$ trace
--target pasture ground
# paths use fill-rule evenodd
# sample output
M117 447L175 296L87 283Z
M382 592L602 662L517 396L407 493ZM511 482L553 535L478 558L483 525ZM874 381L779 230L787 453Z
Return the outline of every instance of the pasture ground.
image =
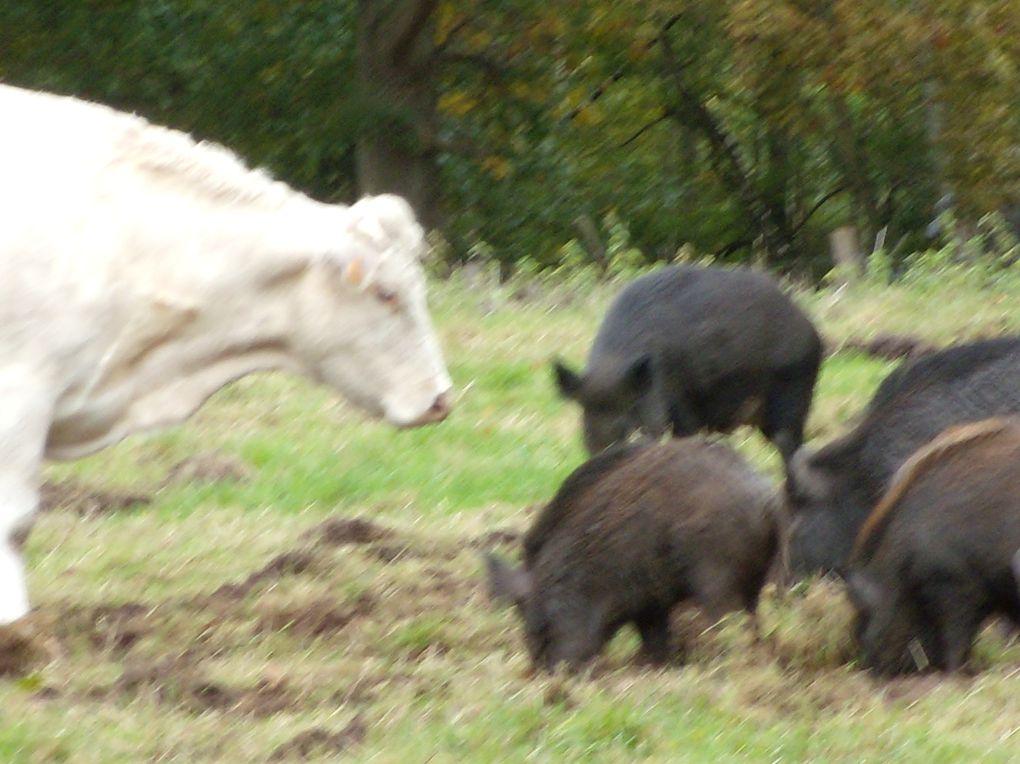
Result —
M186 426L136 438L84 461L47 468L46 507L27 547L34 611L29 620L0 638L0 762L231 762L344 760L389 762L594 761L1020 762L1020 646L991 627L981 636L971 675L876 681L854 667L848 633L850 613L837 586L820 580L801 584L782 600L769 588L761 606L766 642L756 646L740 614L711 627L689 612L675 615L687 661L656 670L631 663L637 637L623 632L585 676L529 677L516 617L487 604L479 552L493 548L515 558L517 533L581 459L576 411L556 399L547 362L556 354L580 364L613 287L478 284L455 278L432 288L433 309L459 395L456 411L442 426L401 433L368 421L320 388L276 374L247 378L218 393ZM797 293L836 351L825 363L808 437L821 443L845 429L892 364L840 347L887 332L911 334L937 345L1020 328L1020 279L948 267L896 284ZM777 461L757 433L738 431L730 438L762 468L778 478Z

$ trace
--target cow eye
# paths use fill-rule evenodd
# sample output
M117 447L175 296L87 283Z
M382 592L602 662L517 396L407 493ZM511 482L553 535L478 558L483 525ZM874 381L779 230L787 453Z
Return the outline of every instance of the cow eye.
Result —
M382 287L376 286L373 291L376 298L385 305L389 307L396 307L399 303L399 296L396 291Z

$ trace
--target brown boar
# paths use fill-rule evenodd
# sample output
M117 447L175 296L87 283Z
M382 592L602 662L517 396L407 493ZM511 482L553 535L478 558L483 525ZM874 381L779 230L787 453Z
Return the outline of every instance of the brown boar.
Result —
M862 664L880 674L906 673L929 667L954 672L964 666L979 628L991 615L1002 615L1020 626L1020 592L1017 550L1020 546L1020 494L1016 476L1020 463L1020 419L998 418L952 427L913 454L896 473L889 488L861 528L852 551L847 578L848 593L857 613L856 631Z
M677 603L690 599L716 620L728 611L743 609L753 615L771 563L780 543L782 505L774 488L729 447L694 437L653 444L632 444L611 449L591 459L571 474L525 536L523 566L513 567L491 555L487 557L491 595L496 599L513 602L524 620L526 646L536 667L552 670L562 661L575 670L593 658L622 625L633 622L641 634L644 656L654 662L664 662L671 655L669 611Z

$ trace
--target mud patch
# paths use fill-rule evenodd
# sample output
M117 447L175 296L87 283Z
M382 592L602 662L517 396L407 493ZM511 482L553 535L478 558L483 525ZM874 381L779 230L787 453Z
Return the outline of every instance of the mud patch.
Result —
M499 528L474 539L468 544L472 548L481 549L485 550L500 546L513 545L519 543L521 537L521 533L512 529Z
M365 544L385 539L391 538L394 534L392 530L366 519L356 518L336 518L328 520L308 532L305 537L315 539L318 545L326 547L340 546L346 544Z
M881 333L869 339L851 338L836 349L840 351L847 350L857 351L873 357L888 360L912 359L935 352L939 348L917 336L886 333Z
M958 677L950 677L934 672L931 672L917 676L901 677L885 680L883 690L886 701L900 703L908 706L912 705L925 698L946 681L955 681L962 683L966 680Z
M207 600L238 600L244 598L257 586L265 582L275 580L287 575L298 575L306 573L315 568L318 558L314 551L307 549L299 549L293 551L280 554L262 568L248 576L245 580L241 582L222 585L209 596Z
M0 677L19 677L24 676L53 657L53 648L27 623L15 623L0 626Z
M66 610L54 624L55 632L64 640L73 639L83 635L94 649L121 653L129 651L137 641L153 631L155 627L153 616L155 608L137 603L126 603L119 605L107 605L90 608L77 607Z
M271 632L286 632L290 635L308 639L335 634L357 618L371 613L375 606L374 600L368 596L361 596L350 607L338 607L336 601L323 599L301 607L274 608L270 606L259 607L260 616L255 628L256 634Z
M246 482L252 480L252 469L240 459L232 456L212 452L197 455L186 459L173 466L167 475L166 484L211 483L228 481L239 482Z
M340 732L332 732L320 727L312 728L301 733L290 741L275 749L269 758L269 762L276 762L331 757L341 753L361 742L367 734L367 727L364 721L358 716Z
M91 696L95 699L108 699L120 696L138 697L147 695L161 704L174 706L195 714L211 711L220 711L259 717L271 716L295 705L295 694L283 678L263 678L251 686L241 687L211 681L199 673L196 663L187 654L148 663L136 663L126 668L119 679L109 687L93 689Z
M47 481L42 485L40 495L40 511L64 510L73 512L81 516L98 516L141 507L150 504L154 498L149 494L134 492L123 492L99 490L91 488L72 478L57 481Z

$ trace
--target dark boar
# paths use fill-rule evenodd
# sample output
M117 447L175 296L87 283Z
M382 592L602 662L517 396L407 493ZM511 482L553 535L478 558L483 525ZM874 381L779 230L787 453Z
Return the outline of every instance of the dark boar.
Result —
M786 459L800 446L822 352L822 344L810 320L767 275L751 271L674 265L642 277L627 286L611 305L591 348L586 371L580 376L558 361L554 365L560 393L583 406L583 438L589 453L596 453L640 430L654 439L668 432L681 437L703 430L725 432L743 423L757 426Z
M621 626L631 621L639 629L646 658L659 663L670 656L669 611L679 601L694 600L712 619L741 608L753 614L769 567L780 541L782 505L774 488L727 446L690 437L663 444L637 444L615 447L591 459L571 474L525 536L523 567L514 568L491 555L487 557L492 597L515 603L523 619L527 649L536 667L551 670L562 660L575 670L595 656Z
M1020 625L1020 594L1015 567L1015 554L1020 545L1020 495L1017 491L1017 468L1020 463L1020 419L992 419L953 427L912 455L897 473L890 486L861 529L856 540L847 575L848 594L857 612L857 634L862 664L881 674L903 673L928 667L955 672L965 664L978 629L987 618L997 613Z
M793 569L802 574L818 571L841 572L859 528L887 487L889 480L910 454L950 426L997 416L1020 413L1020 338L1008 337L956 346L900 365L882 382L854 430L812 453L802 449L787 466L787 491L792 517L790 557Z
M1013 558L1012 564L1014 576L1016 580L1018 587L1020 587L1020 549L1018 549ZM1020 596L1020 588L1018 588L1018 596Z

